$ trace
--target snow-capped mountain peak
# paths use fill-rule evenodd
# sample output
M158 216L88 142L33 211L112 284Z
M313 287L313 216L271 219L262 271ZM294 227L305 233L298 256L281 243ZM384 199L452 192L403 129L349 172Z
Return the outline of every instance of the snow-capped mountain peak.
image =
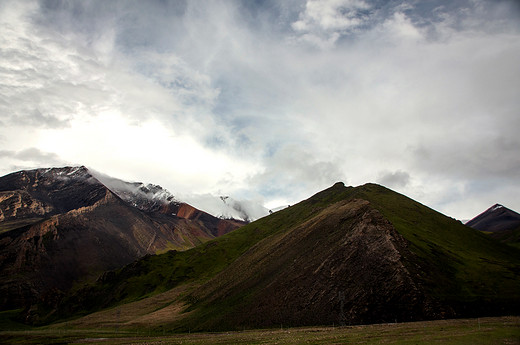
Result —
M156 211L164 205L172 203L179 204L180 202L176 200L172 193L158 185L150 184L145 184L140 182L130 183L122 181L124 183L118 187L112 186L111 190L124 200L143 211L152 212Z
M163 206L171 203L176 204L180 204L181 202L175 198L173 194L159 185L151 184L145 184L141 182L128 182L96 172L92 172L94 176L115 194L128 203L138 208L143 211L150 212L158 211Z

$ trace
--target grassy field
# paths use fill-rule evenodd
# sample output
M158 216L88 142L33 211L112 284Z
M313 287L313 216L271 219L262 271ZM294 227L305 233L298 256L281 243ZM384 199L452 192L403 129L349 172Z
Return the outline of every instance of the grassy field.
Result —
M99 329L79 330L55 329L50 327L0 332L0 344L66 344L70 343L79 344L470 344L474 345L485 344L520 344L520 317L516 316L506 317L471 319L445 320L421 322L340 327L284 328L264 330L246 330L238 332L169 334L160 332L134 331L119 331L115 329Z

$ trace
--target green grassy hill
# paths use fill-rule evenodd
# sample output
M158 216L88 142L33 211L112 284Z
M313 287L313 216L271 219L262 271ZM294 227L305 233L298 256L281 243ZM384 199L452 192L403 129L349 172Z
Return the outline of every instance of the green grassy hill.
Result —
M282 324L293 326L312 325L387 322L510 313L518 310L520 298L520 252L404 196L378 185L370 184L354 188L338 183L306 200L241 228L231 233L184 252L171 251L162 255L149 256L119 270L107 273L94 285L84 287L62 301L57 310L41 305L34 314L52 321L99 312L68 322L68 326L101 325L110 321L124 327L163 327L174 330L212 330L272 327Z
M517 228L509 230L505 230L500 232L490 233L485 233L489 236L500 241L501 242L517 248L520 249L520 227L517 227Z
M502 244L480 232L465 226L460 222L432 210L404 196L377 185L365 185L359 191L359 197L364 197L371 201L392 223L397 230L410 244L410 249L419 259L418 263L423 267L424 271L418 273L429 294L443 301L454 304L471 302L476 308L479 304L484 308L493 308L493 305L505 305L519 301L520 295L519 282L520 276L520 252Z

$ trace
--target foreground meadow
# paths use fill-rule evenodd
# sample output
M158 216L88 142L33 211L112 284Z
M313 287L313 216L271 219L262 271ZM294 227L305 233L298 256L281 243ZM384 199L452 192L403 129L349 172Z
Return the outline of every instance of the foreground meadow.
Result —
M470 344L474 345L483 344L520 344L520 316L515 316L505 317L449 320L339 327L317 327L259 330L248 330L237 332L170 334L166 332L149 331L145 330L125 331L114 329L53 329L52 326L42 328L0 332L0 343L5 344L154 344L167 344Z

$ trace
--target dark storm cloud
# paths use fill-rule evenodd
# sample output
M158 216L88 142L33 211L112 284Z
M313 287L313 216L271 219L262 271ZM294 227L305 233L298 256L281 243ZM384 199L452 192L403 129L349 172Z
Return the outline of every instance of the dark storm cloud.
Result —
M297 145L285 145L278 148L264 159L264 164L270 168L250 179L249 184L259 186L270 197L298 198L308 190L319 190L328 187L334 183L340 181L346 181L344 174L341 170L340 166L324 157L322 160L306 149Z

